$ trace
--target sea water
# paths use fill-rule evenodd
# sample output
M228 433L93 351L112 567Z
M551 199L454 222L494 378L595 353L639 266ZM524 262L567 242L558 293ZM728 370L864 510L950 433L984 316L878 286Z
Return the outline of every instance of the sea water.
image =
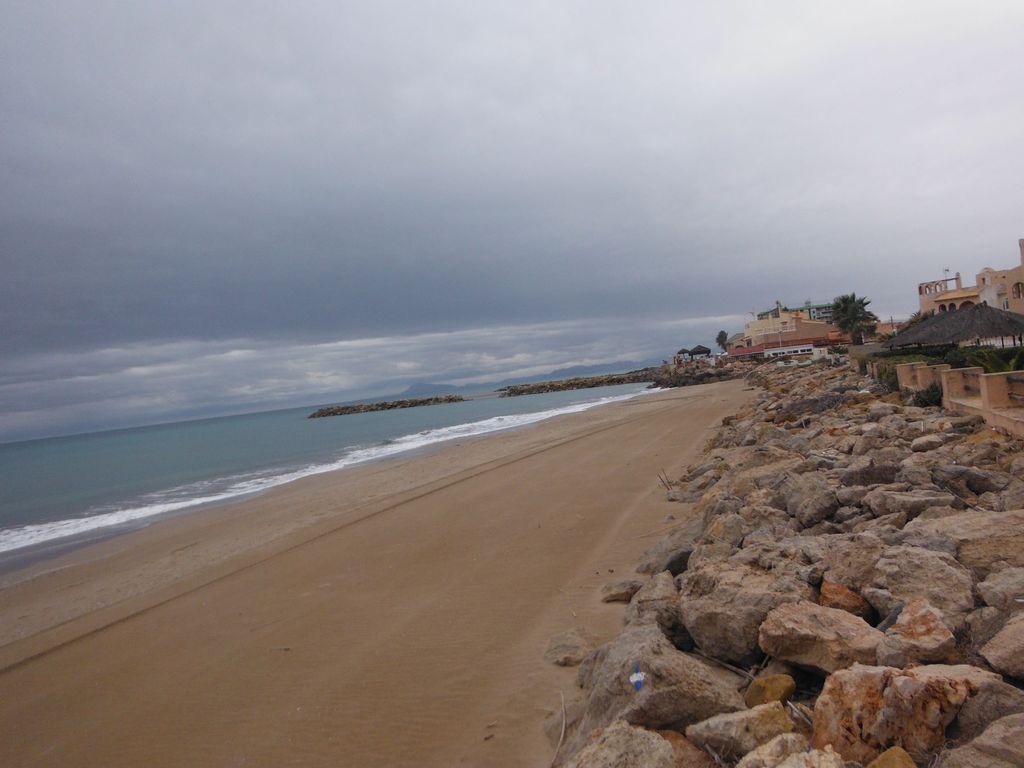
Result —
M340 469L454 439L510 429L643 394L646 385L634 384L506 398L482 397L455 403L310 419L315 406L14 443L0 444L0 561L8 554L43 544L140 527L164 515L241 498L306 476Z

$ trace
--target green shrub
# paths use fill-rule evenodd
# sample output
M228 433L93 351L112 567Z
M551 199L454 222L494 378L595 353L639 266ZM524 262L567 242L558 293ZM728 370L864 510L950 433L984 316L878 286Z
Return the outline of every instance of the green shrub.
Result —
M898 378L895 366L884 364L879 364L877 368L877 381L886 392L895 392L899 390L899 385Z
M937 383L933 383L926 388L915 393L912 399L912 405L919 407L929 407L942 405L943 392L941 386Z
M959 347L953 347L944 354L942 360L944 363L949 364L953 369L968 367L969 365L967 356L963 349Z
M999 349L990 348L971 351L964 356L966 365L961 367L971 366L984 368L986 373L1000 373L1024 370L1024 349L1020 348Z

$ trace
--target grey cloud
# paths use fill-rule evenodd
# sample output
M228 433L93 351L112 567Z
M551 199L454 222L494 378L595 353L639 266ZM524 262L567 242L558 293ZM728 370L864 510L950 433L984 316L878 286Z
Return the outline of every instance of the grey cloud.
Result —
M78 431L224 413L329 402L398 391L417 379L467 384L542 373L564 365L590 365L667 356L688 339L709 338L719 328L741 321L741 317L724 317L636 322L613 317L599 322L570 322L470 329L461 331L300 344L245 340L159 344L68 354L39 353L0 368L0 408L5 414L0 441L57 432Z
M738 315L775 301L824 300L851 290L871 296L879 313L905 315L914 309L914 286L947 266L965 271L1016 260L1024 157L1019 150L1024 74L1016 67L1024 9L1018 2L959 3L653 2L635 8L612 2L432 3L311 2L287 7L252 2L8 3L0 35L0 320L0 355L12 363L45 351L57 362L41 376L58 376L61 353L101 369L114 348L145 359L170 344L233 344L245 338L271 347L573 321L598 327L606 316L655 325L660 318Z

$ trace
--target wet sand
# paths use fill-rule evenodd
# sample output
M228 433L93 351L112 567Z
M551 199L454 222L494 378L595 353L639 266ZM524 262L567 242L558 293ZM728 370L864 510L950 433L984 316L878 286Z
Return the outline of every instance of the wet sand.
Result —
M657 472L677 473L700 449L710 429L749 398L742 381L673 390L562 417L517 431L452 443L428 453L304 479L246 502L187 514L0 578L0 765L205 766L546 766L554 752L540 725L574 684L574 671L543 663L548 637L571 626L584 625L605 639L621 624L622 606L601 604L598 591L608 581L629 577L637 557L685 508L665 501Z

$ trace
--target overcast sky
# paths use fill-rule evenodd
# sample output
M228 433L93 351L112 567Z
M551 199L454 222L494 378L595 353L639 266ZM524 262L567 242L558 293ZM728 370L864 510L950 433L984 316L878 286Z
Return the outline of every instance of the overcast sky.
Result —
M668 356L681 345L711 344L718 329L739 330L749 310L857 291L882 316L916 310L916 283L951 270L1019 264L1017 238L1024 237L1024 55L1024 2L599 2L222 2L0 1L0 440L259 408L339 400L401 389L409 380L468 381L540 372L565 365Z

